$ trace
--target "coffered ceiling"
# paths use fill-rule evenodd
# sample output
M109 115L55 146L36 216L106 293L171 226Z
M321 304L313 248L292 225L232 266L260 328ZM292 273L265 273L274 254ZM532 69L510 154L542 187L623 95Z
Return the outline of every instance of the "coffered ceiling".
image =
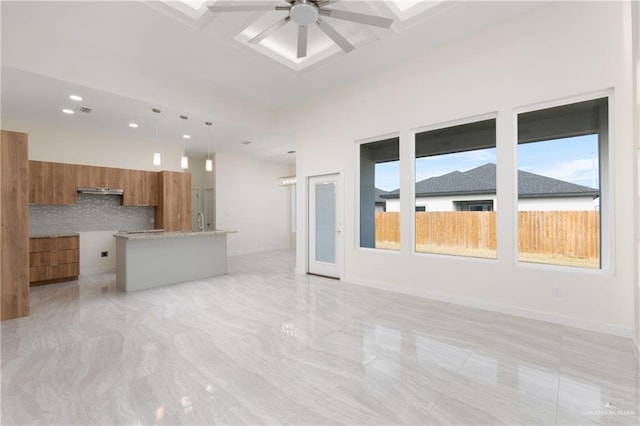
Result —
M418 1L408 0L341 1L331 4L333 8L394 18L394 24L387 30L333 19L332 25L357 48L346 54L316 28L310 28L308 57L299 61L295 56L296 25L285 26L258 44L246 43L250 38L283 16L281 12L212 13L206 7L215 1L194 1L187 2L111 1L44 1L40 2L2 1L2 117L11 120L28 119L68 126L81 126L123 137L131 137L127 122L136 119L143 123L135 137L152 138L153 107L161 108L164 143L172 143L184 124L177 116L183 114L193 117L194 129L188 150L193 154L203 154L212 142L212 150L226 150L266 159L285 160L287 151L295 148L295 135L278 113L285 107L363 78L380 70L460 39L543 5L539 2ZM75 115L71 121L61 113L71 91L84 93L93 108L91 117ZM213 121L214 127L208 132L203 121ZM252 140L252 145L242 145L244 140Z

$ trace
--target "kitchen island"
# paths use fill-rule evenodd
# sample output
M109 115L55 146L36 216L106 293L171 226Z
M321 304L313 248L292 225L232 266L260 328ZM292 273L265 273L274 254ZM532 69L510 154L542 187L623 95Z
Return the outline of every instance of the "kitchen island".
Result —
M165 232L164 231L119 232L113 235L116 239L116 285L118 289L127 292L226 274L227 270L227 234L236 231L222 231Z

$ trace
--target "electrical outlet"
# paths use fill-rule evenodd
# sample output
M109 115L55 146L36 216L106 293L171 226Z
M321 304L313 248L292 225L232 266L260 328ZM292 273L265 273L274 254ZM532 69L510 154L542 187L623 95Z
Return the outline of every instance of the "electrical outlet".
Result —
M552 295L555 297L561 297L560 287L553 287L552 290Z
M108 251L102 251L101 253L101 257L103 258L108 257Z

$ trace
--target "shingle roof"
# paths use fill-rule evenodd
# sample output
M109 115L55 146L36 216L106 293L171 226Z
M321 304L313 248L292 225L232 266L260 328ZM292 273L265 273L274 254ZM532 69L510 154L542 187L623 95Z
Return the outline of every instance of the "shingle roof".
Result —
M375 190L375 203L382 203L382 204L386 203L386 200L382 198L381 197L381 196L386 194L389 192L378 188L374 188Z
M490 194L496 194L496 165L491 162L476 168L463 172L456 171L440 176L428 178L416 183L416 196L421 197L452 195ZM560 197L581 196L598 196L600 192L596 189L528 172L518 170L518 186L520 198ZM398 198L399 189L382 194L382 198Z

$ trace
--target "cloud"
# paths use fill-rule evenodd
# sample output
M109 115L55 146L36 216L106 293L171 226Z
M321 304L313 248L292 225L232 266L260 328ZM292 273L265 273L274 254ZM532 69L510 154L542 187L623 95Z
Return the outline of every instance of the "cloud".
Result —
M538 167L530 166L525 169L530 172L553 178L586 186L592 187L594 183L593 181L595 176L595 185L598 186L599 168L598 160L594 162L592 158L584 158L579 159L557 162Z
M416 163L416 181L420 181L431 177L435 177L456 171L464 172L488 163L496 163L496 152L495 148L489 148L487 149L482 149L420 158Z

